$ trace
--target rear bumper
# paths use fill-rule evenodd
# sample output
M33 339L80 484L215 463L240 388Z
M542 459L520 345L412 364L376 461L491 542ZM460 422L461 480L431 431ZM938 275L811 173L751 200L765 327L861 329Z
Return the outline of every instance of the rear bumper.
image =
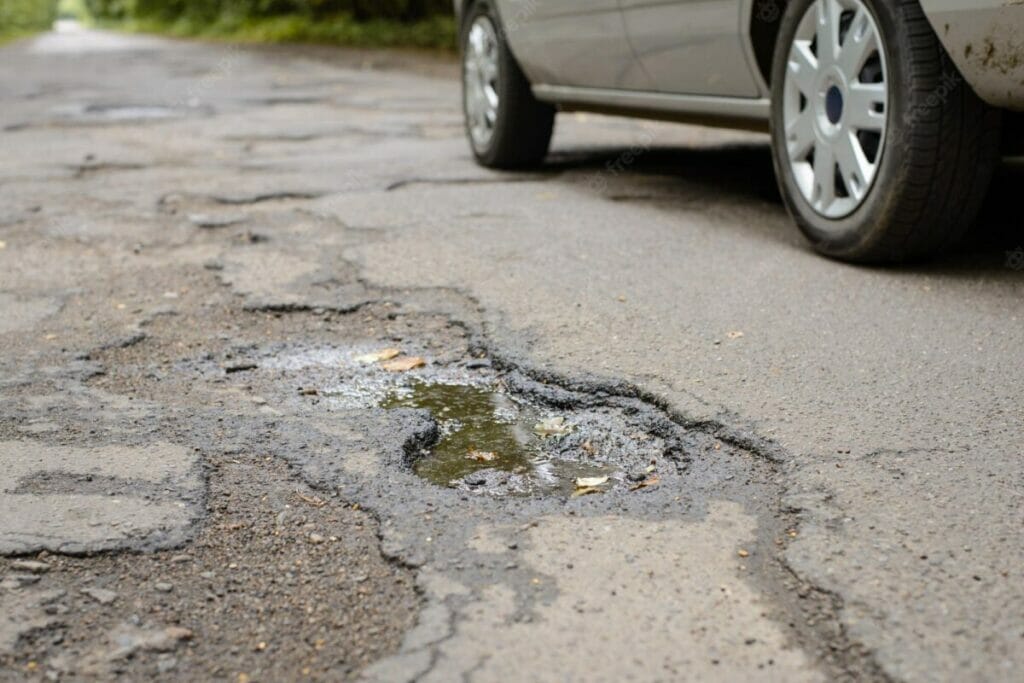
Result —
M921 0L921 4L935 31L962 75L982 99L995 106L1024 111L1024 0Z

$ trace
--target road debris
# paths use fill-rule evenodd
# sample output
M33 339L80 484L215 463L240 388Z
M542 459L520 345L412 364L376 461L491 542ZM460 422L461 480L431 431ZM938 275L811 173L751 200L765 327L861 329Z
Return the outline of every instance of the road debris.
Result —
M401 355L402 351L397 348L387 348L379 351L361 355L355 358L356 361L365 364L370 364L379 363L393 359Z
M472 460L479 462L488 462L497 459L497 454L493 452L471 450L467 453L466 458Z
M26 572L32 574L40 574L48 572L51 568L50 565L44 562L31 560L17 560L11 563L10 568L15 571L20 572Z
M406 356L380 363L381 368L389 372L406 372L426 365L425 359L415 356Z
M557 437L561 437L569 434L572 430L572 425L568 424L564 417L557 416L542 420L534 426L534 432L542 438Z
M630 487L630 491L635 491L639 490L660 484L660 478L656 476L653 476L641 481Z
M116 592L111 590L95 587L88 587L81 590L81 593L91 598L102 605L107 605L111 604L116 600L118 596Z

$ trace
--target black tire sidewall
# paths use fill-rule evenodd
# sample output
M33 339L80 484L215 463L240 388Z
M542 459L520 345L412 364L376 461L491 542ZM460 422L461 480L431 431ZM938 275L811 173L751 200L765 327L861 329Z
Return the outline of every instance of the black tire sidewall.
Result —
M472 152L479 162L487 167L496 164L500 143L506 134L506 129L510 124L507 104L509 87L511 55L496 6L491 0L477 0L468 9L460 31L460 48L462 84L462 104L466 135ZM490 139L486 148L480 150L473 139L470 129L466 95L465 52L469 32L474 22L481 16L487 17L493 24L498 43L499 57L498 91L499 101L495 125Z
M905 37L901 34L899 18L891 4L877 0L862 0L872 14L886 55L888 97L886 111L886 137L878 170L868 196L854 212L842 219L828 219L817 213L805 199L793 176L788 158L783 115L785 78L790 48L798 26L805 13L815 0L794 0L789 5L781 23L772 68L771 131L774 165L783 199L801 230L818 251L837 258L856 258L884 239L884 232L899 204L905 176L912 164L905 140L912 118L909 114L913 104L907 95L910 91L911 77Z

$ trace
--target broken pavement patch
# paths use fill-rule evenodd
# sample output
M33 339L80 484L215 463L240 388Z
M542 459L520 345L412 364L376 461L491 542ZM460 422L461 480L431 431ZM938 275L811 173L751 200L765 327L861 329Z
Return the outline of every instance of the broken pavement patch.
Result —
M157 548L178 545L186 540L191 526L199 514L198 505L202 492L198 453L167 442L132 447L119 445L88 448L49 445L32 441L0 441L4 467L0 474L0 554L23 554L44 550L67 553L87 553L123 548Z

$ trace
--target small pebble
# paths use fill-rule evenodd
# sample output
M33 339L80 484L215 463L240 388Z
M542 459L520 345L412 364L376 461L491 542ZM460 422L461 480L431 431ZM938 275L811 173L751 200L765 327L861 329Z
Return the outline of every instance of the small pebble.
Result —
M94 587L82 589L82 593L90 597L102 605L108 605L114 602L118 596L116 592L111 590Z
M20 572L26 572L34 574L40 574L48 572L51 568L48 563L30 560L17 560L11 563L11 569Z

